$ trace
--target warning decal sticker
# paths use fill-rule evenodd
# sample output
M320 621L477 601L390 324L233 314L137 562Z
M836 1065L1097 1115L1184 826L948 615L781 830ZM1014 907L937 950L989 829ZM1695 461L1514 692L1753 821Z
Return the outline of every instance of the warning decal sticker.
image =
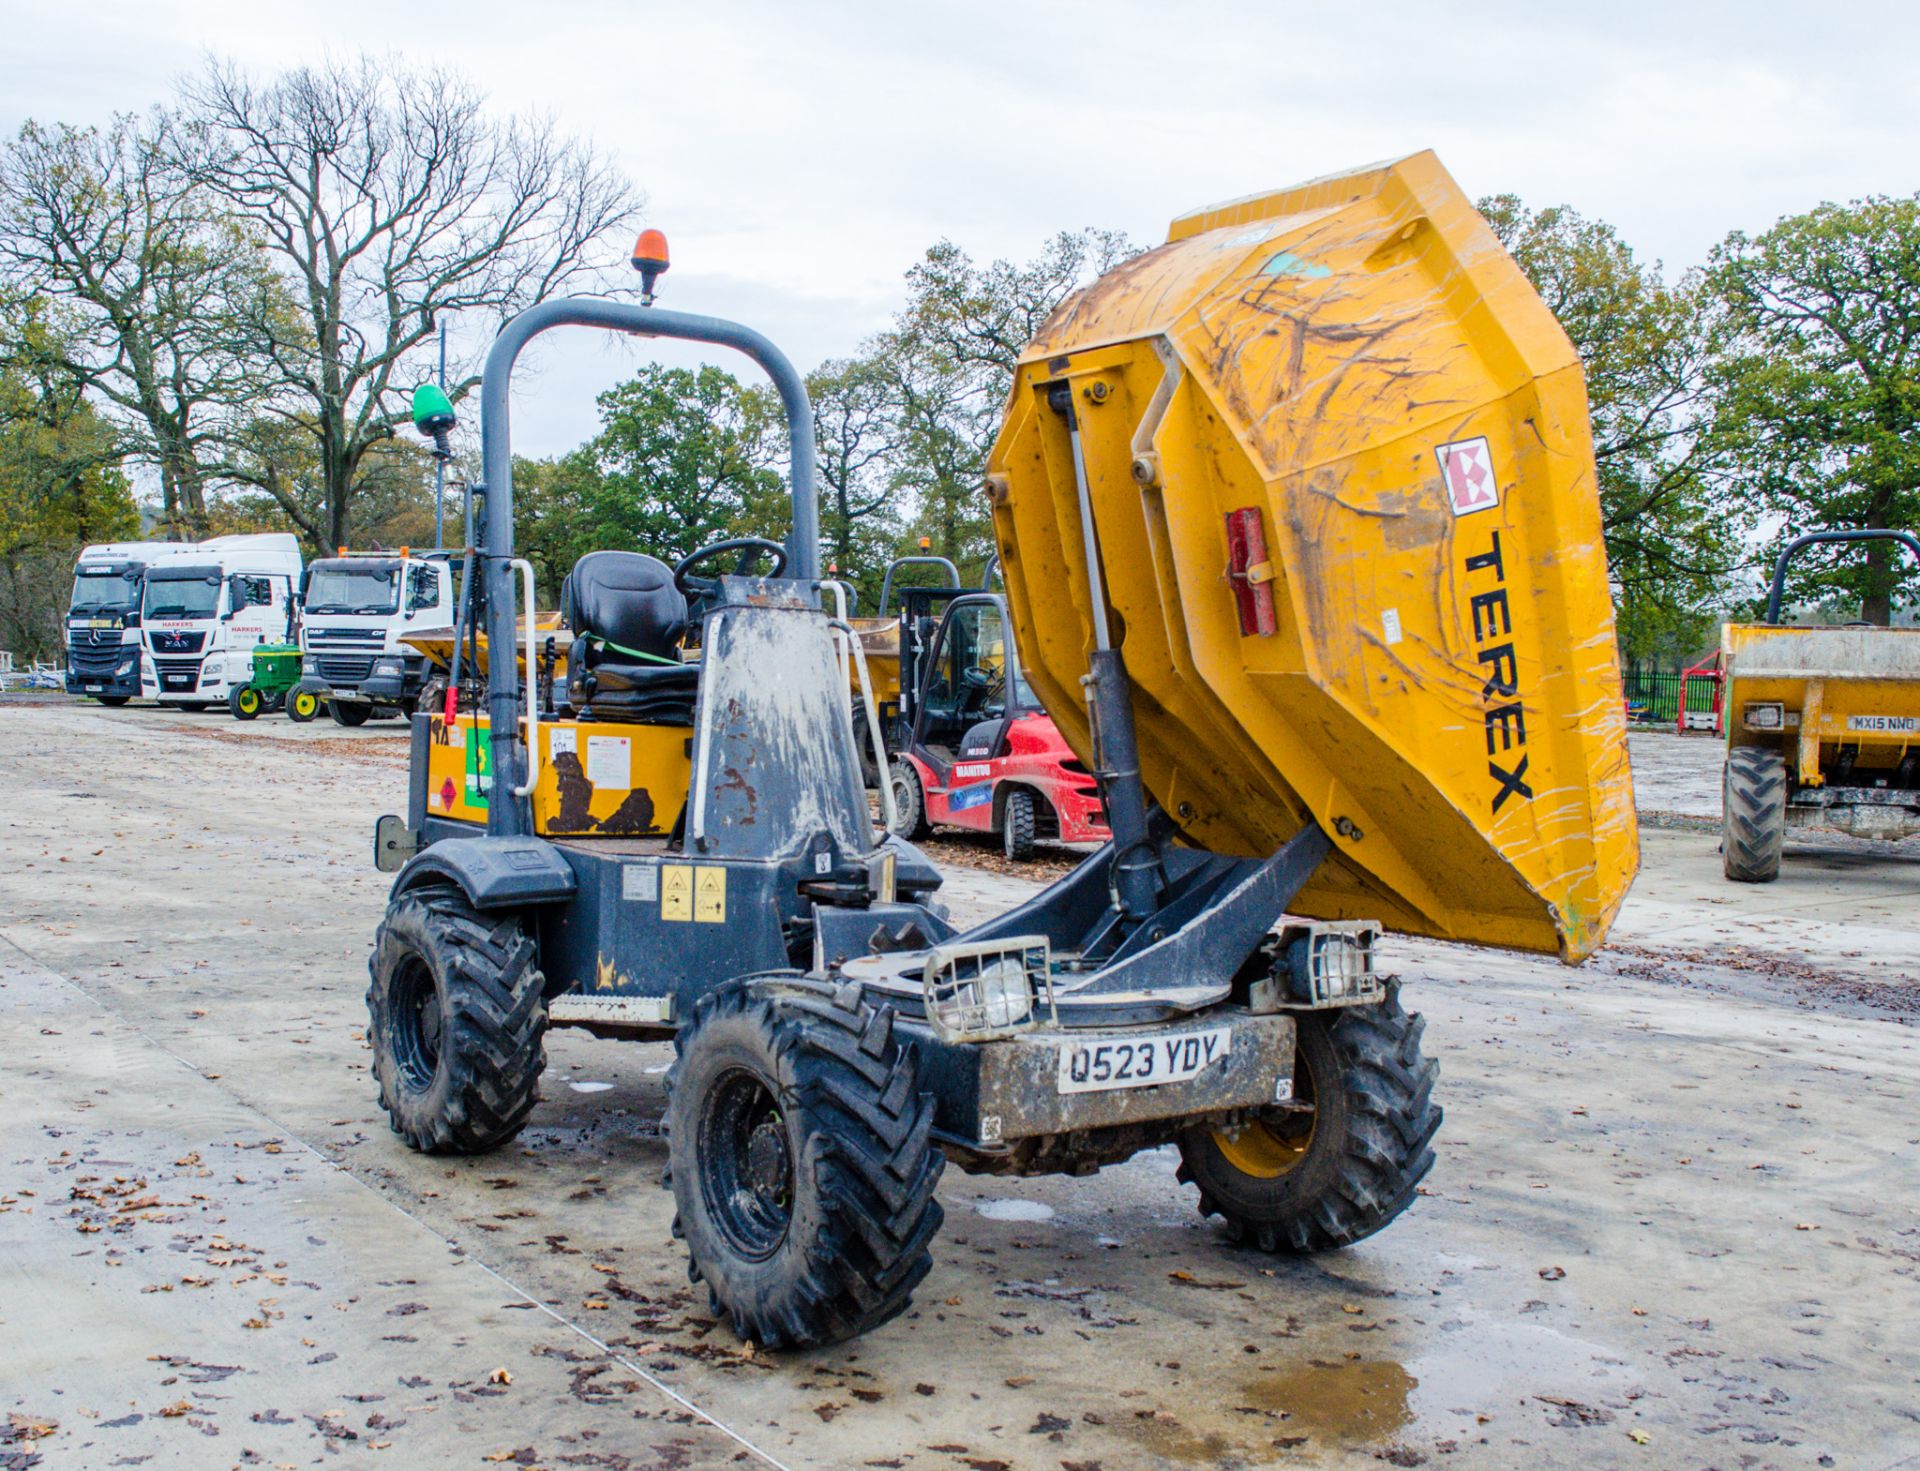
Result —
M1439 446L1436 453L1452 510L1456 517L1482 510L1496 508L1500 502L1498 481L1494 471L1490 447L1485 436Z

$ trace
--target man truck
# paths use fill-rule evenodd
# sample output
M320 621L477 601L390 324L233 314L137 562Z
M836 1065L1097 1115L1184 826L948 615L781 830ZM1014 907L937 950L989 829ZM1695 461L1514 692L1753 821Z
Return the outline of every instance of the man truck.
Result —
M295 537L285 533L222 536L182 548L147 569L140 610L143 651L141 679L142 693L163 703L196 712L226 701L231 689L251 681L253 647L285 640L301 575L302 558Z

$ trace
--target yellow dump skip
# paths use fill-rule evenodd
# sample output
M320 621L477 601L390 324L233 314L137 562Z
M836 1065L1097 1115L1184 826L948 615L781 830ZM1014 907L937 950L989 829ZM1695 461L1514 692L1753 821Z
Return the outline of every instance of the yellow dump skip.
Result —
M1376 918L1402 931L1583 958L1599 946L1637 870L1638 850L1611 605L1581 367L1563 331L1435 157L1428 154L1187 215L1174 222L1166 244L1121 266L1062 305L1023 355L989 470L995 528L1019 642L1031 680L1077 754L1091 755L1080 682L1093 644L1088 577L1067 421L1050 400L1071 389L1114 630L1132 679L1145 786L1195 844L1244 856L1271 854L1311 818L1333 837L1337 853L1293 907L1317 918Z

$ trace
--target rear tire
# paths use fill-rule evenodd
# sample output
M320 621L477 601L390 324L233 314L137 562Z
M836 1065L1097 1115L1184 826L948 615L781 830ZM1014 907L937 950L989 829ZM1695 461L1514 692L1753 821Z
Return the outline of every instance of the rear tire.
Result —
M1005 856L1012 861L1025 861L1031 859L1035 853L1036 805L1034 794L1027 789L1019 788L1009 792L1003 814L1002 837Z
M838 1342L877 1327L903 1311L931 1265L930 1244L944 1217L935 1195L945 1158L932 1141L933 1099L918 1086L916 1049L894 1039L892 1011L798 982L739 981L703 997L691 1021L676 1037L677 1057L668 1078L669 1183L677 1204L673 1232L688 1244L690 1280L708 1284L710 1309L745 1340L773 1349Z
M911 841L922 839L932 832L926 819L924 790L916 768L908 758L902 757L894 762L891 772L896 819L892 829L895 834Z
M297 691L287 696L286 711L289 719L296 723L306 723L315 719L320 712L321 702L318 696L310 692Z
M328 703L329 713L336 724L343 727L354 728L364 725L371 718L372 710L369 705L355 702L343 702L331 699Z
M1311 1111L1275 1109L1231 1135L1199 1127L1181 1137L1181 1180L1199 1186L1201 1214L1222 1216L1231 1241L1265 1251L1308 1254L1346 1247L1380 1230L1406 1209L1436 1159L1430 1143L1444 1115L1431 1100L1439 1066L1421 1054L1422 1017L1404 1012L1394 984L1381 1003L1298 1015L1295 1099L1313 1104Z
M99 696L95 697L98 703L105 707L116 709L126 706L132 697L124 695L116 695L114 696Z
M542 1039L547 1019L535 944L517 915L478 912L456 888L410 891L392 902L376 934L367 998L375 1080L392 1128L414 1149L429 1153L478 1154L495 1148L517 1135L538 1098L537 1083L545 1064Z
M231 714L236 720L250 721L256 718L261 712L264 703L259 691L250 686L241 686L230 691L227 702Z
M1723 870L1728 880L1750 883L1773 882L1779 874L1786 825L1787 776L1784 757L1777 750L1743 745L1728 751L1723 780Z

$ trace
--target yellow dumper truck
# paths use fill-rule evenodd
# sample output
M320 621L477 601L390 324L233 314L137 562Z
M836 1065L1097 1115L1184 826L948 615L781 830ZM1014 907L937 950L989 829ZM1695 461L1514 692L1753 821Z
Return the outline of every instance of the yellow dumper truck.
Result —
M1792 541L1777 560L1764 623L1724 625L1722 649L1728 748L1723 781L1723 867L1729 880L1770 883L1778 876L1787 828L1828 829L1858 837L1891 840L1920 835L1920 629L1871 626L1786 626L1781 621L1789 562L1809 547L1837 542L1894 541L1920 561L1920 538L1896 530L1811 533Z
M598 298L550 300L503 328L483 374L484 572L472 609L498 656L414 719L409 814L381 820L376 852L397 877L370 964L372 1073L395 1130L418 1150L479 1153L515 1136L535 1105L548 1027L676 1042L663 1131L678 1236L714 1313L770 1349L848 1338L900 1314L931 1265L941 1170L1079 1175L1171 1143L1202 1210L1258 1250L1334 1251L1385 1227L1414 1201L1442 1119L1421 1025L1372 949L1380 927L1583 959L1600 944L1636 870L1637 842L1595 473L1580 365L1563 331L1437 159L1423 155L1181 216L1163 243L1063 303L1020 359L988 475L1019 663L1102 794L1112 841L1016 908L959 932L934 897L943 876L904 838L877 830L863 789L830 591L820 576L810 407L801 378L768 340L738 323ZM633 550L588 552L568 576L568 673L543 680L528 565L515 559L508 387L517 353L543 331L583 326L730 346L756 360L776 385L790 427L792 532L762 577L723 567L739 541L701 549L673 568Z

